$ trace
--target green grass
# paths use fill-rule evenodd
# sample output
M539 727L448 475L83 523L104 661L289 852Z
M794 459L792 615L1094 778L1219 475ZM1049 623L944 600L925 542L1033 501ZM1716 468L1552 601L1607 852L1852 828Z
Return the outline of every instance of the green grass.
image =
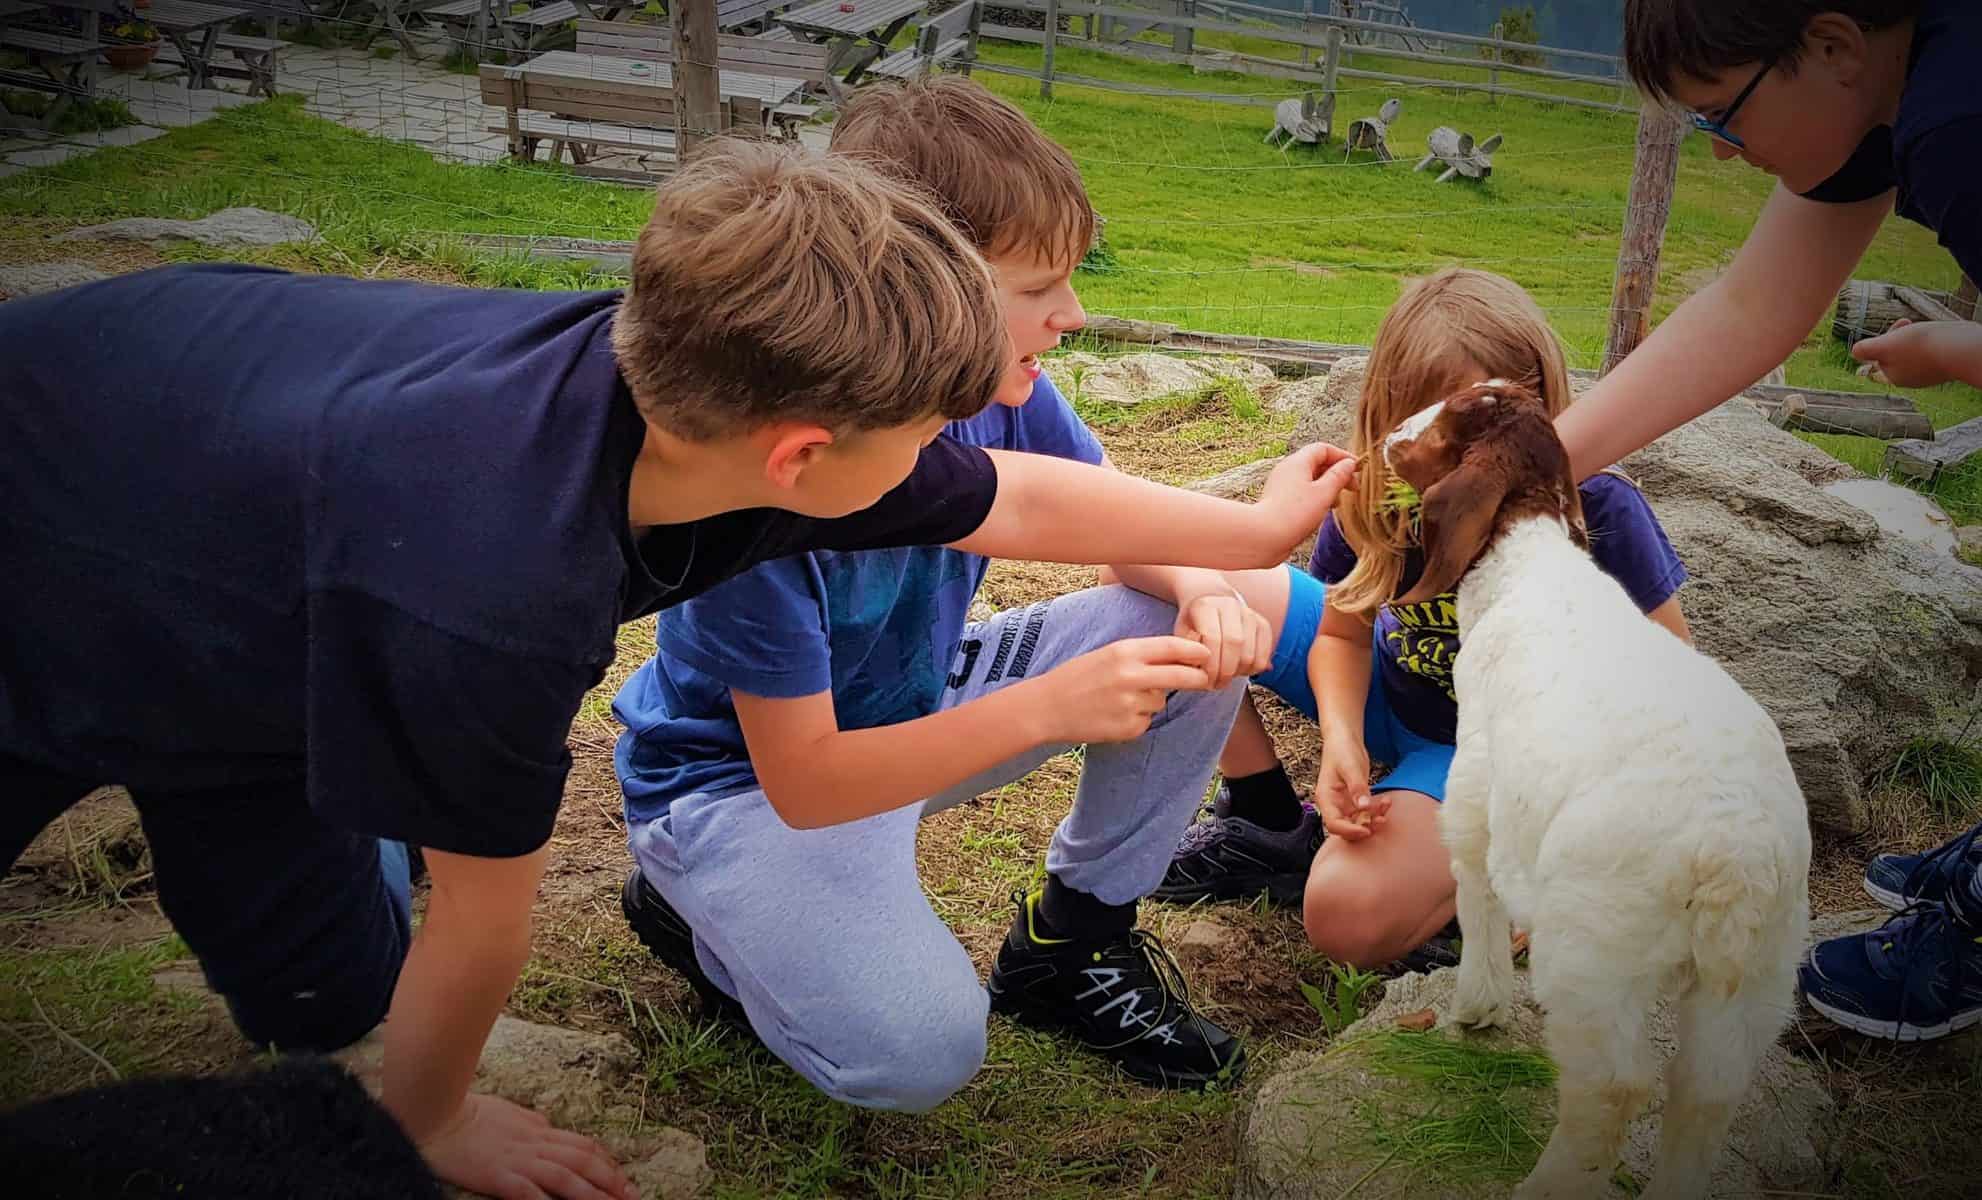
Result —
M200 1023L201 1000L183 994L162 992L152 983L152 973L159 965L188 956L187 948L175 936L125 948L9 949L0 976L0 1038L10 1045L0 1056L0 1109L47 1093L54 1078L76 1087L110 1080L112 1070L123 1076L177 1065L170 1057L175 1034Z
M1398 1105L1371 1100L1359 1103L1353 1120L1371 1156L1426 1179L1455 1184L1474 1184L1483 1178L1515 1181L1531 1170L1547 1132L1539 1113L1555 1078L1555 1068L1545 1054L1491 1049L1438 1033L1395 1030L1370 1035L1336 1052L1356 1054L1373 1073L1410 1084L1410 1095L1427 1097L1427 1103Z
M1917 788L1937 818L1966 824L1982 814L1982 729L1971 724L1964 741L1958 743L1934 738L1917 738L1904 748L1887 773L1887 784L1907 784Z

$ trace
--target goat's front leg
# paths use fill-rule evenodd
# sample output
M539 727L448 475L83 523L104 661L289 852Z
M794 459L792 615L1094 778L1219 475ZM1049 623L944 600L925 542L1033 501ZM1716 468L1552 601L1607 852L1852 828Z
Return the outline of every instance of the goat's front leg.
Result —
M1456 904L1462 939L1452 1018L1458 1024L1482 1028L1502 1024L1511 1005L1514 987L1509 915L1496 895L1487 874L1489 788L1488 762L1478 736L1461 739L1449 772L1445 802L1440 812L1441 835L1452 856L1452 868L1457 886Z

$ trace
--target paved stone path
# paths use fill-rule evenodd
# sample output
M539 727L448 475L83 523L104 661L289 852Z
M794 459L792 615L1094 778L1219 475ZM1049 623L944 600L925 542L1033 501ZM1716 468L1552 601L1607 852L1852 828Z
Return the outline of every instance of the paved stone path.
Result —
M277 87L282 94L302 94L308 112L369 135L416 144L443 161L490 163L506 155L505 137L488 129L503 122L503 109L481 104L478 77L451 72L440 65L449 48L444 36L414 34L426 57L416 61L402 53L384 60L356 47L321 48L292 43L281 55ZM144 77L105 71L98 82L102 94L124 99L142 124L97 133L58 135L7 127L4 110L0 110L0 178L93 152L100 147L140 144L172 128L203 121L220 109L257 102L236 90L186 88L181 76ZM807 143L824 146L825 130L808 128L800 134ZM631 157L624 165L602 156L601 164L634 166ZM230 81L224 89L245 87Z

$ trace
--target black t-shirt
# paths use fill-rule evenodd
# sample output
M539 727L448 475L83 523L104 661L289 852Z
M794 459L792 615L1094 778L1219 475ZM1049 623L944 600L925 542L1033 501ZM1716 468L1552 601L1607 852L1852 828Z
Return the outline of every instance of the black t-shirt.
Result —
M1841 171L1804 195L1824 202L1849 203L1871 199L1897 187L1897 213L1934 231L1970 278L1982 279L1982 82L1976 75L1982 60L1982 4L1974 0L1927 0L1918 19L1903 96L1894 124L1873 129Z
M161 790L304 779L312 806L338 826L451 851L495 857L527 853L547 840L570 762L564 739L581 700L612 660L617 625L692 596L760 561L800 551L951 542L977 529L992 505L996 474L983 450L939 439L907 480L870 510L831 522L760 508L631 535L626 491L645 428L616 369L608 335L620 294L502 291L349 280L231 265L158 269L0 306L0 752L92 780Z

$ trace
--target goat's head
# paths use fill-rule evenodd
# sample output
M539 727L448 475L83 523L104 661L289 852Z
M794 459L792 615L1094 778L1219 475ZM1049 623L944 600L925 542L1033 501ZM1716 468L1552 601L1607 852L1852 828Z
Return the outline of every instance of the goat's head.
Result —
M1413 416L1385 440L1382 450L1390 470L1414 488L1420 496L1424 568L1415 586L1397 604L1418 603L1452 590L1498 534L1519 519L1537 516L1559 518L1577 544L1587 549L1588 541L1579 495L1568 460L1545 405L1530 389L1498 379L1467 389Z

